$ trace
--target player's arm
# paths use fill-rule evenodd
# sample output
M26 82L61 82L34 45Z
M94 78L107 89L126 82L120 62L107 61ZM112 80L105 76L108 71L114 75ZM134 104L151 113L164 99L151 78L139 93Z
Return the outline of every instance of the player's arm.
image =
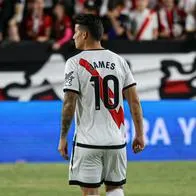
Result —
M133 86L124 90L124 95L126 99L128 102L131 112L134 123L136 133L136 137L142 136L143 134L143 115L141 106L138 95L137 96L136 86Z
M64 95L64 99L62 111L62 115L61 132L60 137L62 138L66 138L67 134L71 124L74 114L76 105L76 101L78 97L78 94L74 92L70 91L66 91Z
M132 114L132 116L135 128L135 138L133 144L133 151L136 153L142 151L144 148L143 128L143 114L139 98L137 94L136 87L135 85L124 90L124 92L123 92L125 97L128 102L131 114Z
M64 95L64 100L62 110L62 118L61 127L60 138L59 145L58 149L61 155L66 159L68 158L67 155L67 143L66 138L72 121L74 114L76 105L77 97L78 99L78 94L72 91L66 91Z

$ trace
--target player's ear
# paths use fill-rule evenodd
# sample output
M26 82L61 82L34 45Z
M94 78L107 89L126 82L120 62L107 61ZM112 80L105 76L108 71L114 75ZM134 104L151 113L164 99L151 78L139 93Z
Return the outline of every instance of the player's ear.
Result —
M85 41L88 37L89 36L88 31L85 31L83 34L83 38Z

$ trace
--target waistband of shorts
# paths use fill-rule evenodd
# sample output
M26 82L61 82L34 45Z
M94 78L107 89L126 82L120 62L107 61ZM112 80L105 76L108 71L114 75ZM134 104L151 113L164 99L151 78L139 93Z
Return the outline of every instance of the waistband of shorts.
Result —
M74 142L74 145L80 147L84 148L97 149L121 149L125 147L126 145L126 143L120 145L116 145L102 146L93 145L78 143L79 142Z

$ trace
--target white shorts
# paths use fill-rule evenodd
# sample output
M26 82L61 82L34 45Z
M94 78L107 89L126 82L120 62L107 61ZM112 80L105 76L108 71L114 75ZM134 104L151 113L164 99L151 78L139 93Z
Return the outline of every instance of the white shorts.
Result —
M95 148L83 147L75 145L73 148L73 150L69 170L69 185L78 185L84 187L94 188L98 187L103 183L106 185L116 186L120 186L126 183L126 176L127 162L126 149L125 145L116 146L111 149L108 145L107 149L103 148Z

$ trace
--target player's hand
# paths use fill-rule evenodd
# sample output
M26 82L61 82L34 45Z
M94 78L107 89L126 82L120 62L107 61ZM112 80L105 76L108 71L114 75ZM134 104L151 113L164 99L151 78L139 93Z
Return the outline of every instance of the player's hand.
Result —
M67 160L69 159L68 154L68 149L67 142L65 138L60 138L59 143L58 150L62 157Z
M132 149L134 153L138 153L144 150L145 145L144 142L144 137L142 136L138 136L140 137L135 137L134 141L133 139Z

